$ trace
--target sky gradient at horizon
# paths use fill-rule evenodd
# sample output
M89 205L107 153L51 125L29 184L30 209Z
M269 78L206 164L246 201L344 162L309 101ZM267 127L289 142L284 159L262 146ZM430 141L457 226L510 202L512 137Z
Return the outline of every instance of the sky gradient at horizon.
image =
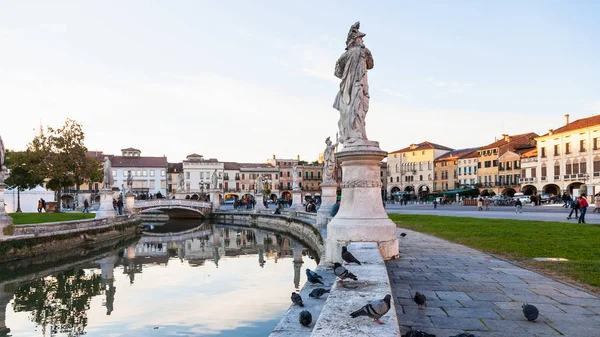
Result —
M565 112L574 120L600 113L600 50L598 45L600 2L531 1L477 2L468 1L378 2L343 1L290 3L272 1L250 2L181 1L176 3L133 1L110 1L12 2L0 1L0 133L8 149L24 149L40 125L61 126L67 117L83 124L88 148L118 155L121 148L136 147L149 156L167 155L169 162L178 162L193 152L224 161L261 162L272 156L316 160L327 136L335 137L339 112L331 107L340 82L333 75L334 64L343 51L349 26L360 19L366 46L372 51L375 66L369 73L371 104L366 120L368 139L379 141L383 150L392 151L426 140L454 148L478 147L492 142L503 133L515 134L531 131L542 134L563 124Z

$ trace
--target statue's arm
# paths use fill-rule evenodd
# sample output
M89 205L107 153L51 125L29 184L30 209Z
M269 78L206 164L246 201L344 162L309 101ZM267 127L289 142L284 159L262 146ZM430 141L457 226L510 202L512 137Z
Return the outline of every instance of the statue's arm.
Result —
M334 75L338 78L342 79L344 68L345 68L346 58L346 53L345 53L340 56L336 63Z
M374 65L374 63L372 55L369 49L368 48L364 48L365 56L365 58L367 69L372 69Z

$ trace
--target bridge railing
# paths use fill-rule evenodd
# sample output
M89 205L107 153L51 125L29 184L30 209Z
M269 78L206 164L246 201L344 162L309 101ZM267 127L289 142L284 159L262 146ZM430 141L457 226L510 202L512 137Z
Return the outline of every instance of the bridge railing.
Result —
M181 206L197 208L211 208L213 203L208 202L192 200L182 199L154 199L150 200L135 200L135 208L148 208L164 206Z

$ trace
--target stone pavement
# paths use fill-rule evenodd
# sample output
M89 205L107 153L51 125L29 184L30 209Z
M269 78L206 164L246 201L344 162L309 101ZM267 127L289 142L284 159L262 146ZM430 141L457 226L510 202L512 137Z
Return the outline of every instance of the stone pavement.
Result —
M404 232L408 234L400 240L400 259L386 262L401 331L405 333L412 328L444 337L467 331L480 337L495 336L559 336L600 337L600 298L579 289L473 249L428 235L400 228L397 233ZM528 322L523 315L521 305L525 302L535 305L541 312L536 322ZM427 296L427 307L420 311L411 298L417 290Z

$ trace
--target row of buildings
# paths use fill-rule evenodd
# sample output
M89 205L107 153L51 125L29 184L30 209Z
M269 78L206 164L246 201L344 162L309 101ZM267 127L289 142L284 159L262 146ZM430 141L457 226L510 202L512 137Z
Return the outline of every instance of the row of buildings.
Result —
M512 196L516 193L533 194L549 194L558 195L567 193L577 196L581 185L586 185L588 195L600 192L600 115L585 118L570 122L568 113L565 117L564 124L541 135L532 132L514 135L505 134L486 145L477 147L456 150L442 145L426 142L411 145L405 148L389 153L387 161L387 194L395 196L412 196L430 199L433 195L453 197L457 194L466 194L471 193L486 195L498 194Z

